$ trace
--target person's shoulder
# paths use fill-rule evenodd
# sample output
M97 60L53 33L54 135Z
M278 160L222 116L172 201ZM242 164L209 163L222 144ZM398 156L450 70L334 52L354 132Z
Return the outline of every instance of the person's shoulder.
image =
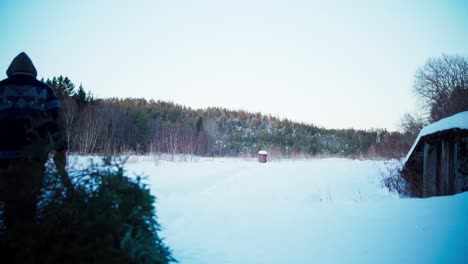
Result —
M39 80L35 79L31 81L34 83L30 83L34 86L39 87L45 89L49 94L54 96L55 98L56 96L56 94L54 89L49 85L44 82L43 82Z
M54 89L49 85L44 82L40 81L36 79L36 87L40 87L46 90L47 90L47 101L49 102L50 106L57 107L59 108L60 107L58 102L59 102L58 96L57 95ZM55 103L52 103L53 102Z
M0 81L0 86L4 86L9 84L10 80L7 78Z
M44 82L40 81L41 80L34 79L33 81L35 86L44 87L42 88L53 90L51 87L52 86L50 86Z
M40 81L36 79L35 81L36 85L45 88L43 89L47 89L47 90L55 93L51 86L44 82Z

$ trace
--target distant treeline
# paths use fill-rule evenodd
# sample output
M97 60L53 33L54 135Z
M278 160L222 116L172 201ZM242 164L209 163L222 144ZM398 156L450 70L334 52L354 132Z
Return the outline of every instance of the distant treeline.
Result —
M266 149L272 154L290 157L299 156L334 156L360 158L393 157L405 156L415 137L409 133L391 132L382 129L365 130L345 129L327 129L308 124L293 122L287 119L280 119L272 116L220 108L194 109L169 102L130 98L122 99L113 98L107 99L97 99L80 85L78 89L67 77L60 77L44 80L55 89L62 103L67 134L71 151L83 154L98 153L116 154L121 153L170 153L193 154L204 156L226 156L255 155L260 149Z

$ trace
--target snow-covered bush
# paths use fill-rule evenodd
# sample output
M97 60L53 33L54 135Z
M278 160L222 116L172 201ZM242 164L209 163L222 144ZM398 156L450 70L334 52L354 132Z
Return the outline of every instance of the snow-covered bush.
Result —
M399 160L394 159L385 162L383 167L380 172L381 176L381 184L385 187L391 192L395 192L403 196L409 196L410 194L409 187L406 181L401 174L402 164Z

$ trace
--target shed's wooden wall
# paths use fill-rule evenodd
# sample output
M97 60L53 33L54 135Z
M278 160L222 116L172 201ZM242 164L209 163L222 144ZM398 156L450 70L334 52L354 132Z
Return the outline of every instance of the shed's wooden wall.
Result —
M423 174L423 197L429 197L435 195L436 193L437 178L438 170L437 145L434 145L427 143L424 146L424 151Z
M440 195L449 195L468 191L468 130L464 129L453 129L448 131L443 131L439 133L426 136L420 139L411 155L402 168L401 174L408 184L410 195L417 197L428 197Z
M468 138L456 139L444 138L439 141L433 142L425 142L424 146L422 182L422 197L427 197L439 195L448 195L468 191Z
M456 162L455 167L455 176L454 185L455 193L459 193L461 192L468 191L468 137L465 137L460 140L456 142L454 148L456 149L455 153L456 157L455 158Z
M441 195L448 194L448 189L449 183L448 185L449 177L449 169L450 165L449 160L450 155L449 150L449 143L445 139L441 141L440 145L438 165L437 186L437 195Z

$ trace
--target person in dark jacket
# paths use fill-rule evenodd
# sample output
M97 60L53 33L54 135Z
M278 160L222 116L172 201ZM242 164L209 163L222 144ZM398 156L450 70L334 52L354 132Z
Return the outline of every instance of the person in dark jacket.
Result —
M3 203L3 217L7 228L26 226L35 223L38 197L41 189L45 171L45 166L50 152L55 152L54 160L58 170L62 176L62 180L68 189L74 189L65 170L67 144L64 133L64 126L61 116L61 109L57 96L51 87L36 79L37 72L30 58L23 52L14 58L6 73L8 78L0 82L0 199Z

